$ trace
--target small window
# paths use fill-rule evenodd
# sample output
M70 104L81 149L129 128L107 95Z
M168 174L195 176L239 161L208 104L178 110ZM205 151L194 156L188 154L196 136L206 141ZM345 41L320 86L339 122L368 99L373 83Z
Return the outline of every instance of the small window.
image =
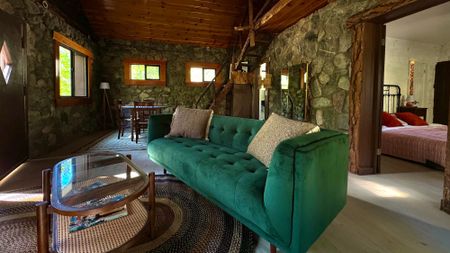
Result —
M93 56L91 52L78 44L60 34L55 32L54 34L55 46L56 90L55 94L56 100L56 104L60 106L66 106L86 103L90 102L89 95L90 97L90 73Z
M5 41L2 46L1 48L0 55L0 68L2 73L5 80L5 82L7 85L12 71L12 61L6 41Z
M125 84L130 85L146 85L153 86L151 85L164 86L166 83L166 73L165 75L166 67L166 61L134 60L125 60L124 64Z
M286 69L282 69L281 74L281 89L285 90L289 89L289 71L286 67Z
M186 83L191 86L202 86L206 85L212 81L213 81L217 74L219 70L220 66L219 64L201 63L186 63ZM218 76L215 81L216 85L220 85L220 80L221 80Z

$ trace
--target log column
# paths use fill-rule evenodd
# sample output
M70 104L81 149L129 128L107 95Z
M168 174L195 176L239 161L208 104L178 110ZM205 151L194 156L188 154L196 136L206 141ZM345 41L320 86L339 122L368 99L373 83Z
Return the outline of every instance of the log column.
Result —
M448 132L447 147L447 156L445 173L444 178L444 195L441 204L441 209L446 212L450 214L450 132ZM449 111L449 120L450 118L450 109Z

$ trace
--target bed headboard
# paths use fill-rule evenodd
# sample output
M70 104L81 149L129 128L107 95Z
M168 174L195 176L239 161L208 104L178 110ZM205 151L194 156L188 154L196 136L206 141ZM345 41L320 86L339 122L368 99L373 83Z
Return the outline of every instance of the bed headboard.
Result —
M396 85L388 84L384 84L383 87L383 111L390 113L395 113L400 105L401 95L401 91L400 86Z

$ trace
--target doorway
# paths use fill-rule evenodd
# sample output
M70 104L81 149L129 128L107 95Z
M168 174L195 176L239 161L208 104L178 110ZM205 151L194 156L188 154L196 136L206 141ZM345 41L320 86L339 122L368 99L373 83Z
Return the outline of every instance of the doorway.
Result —
M21 20L0 10L0 66L1 70L0 77L0 124L1 128L0 135L0 180L4 177L17 165L27 159L28 155L28 142L25 93L26 63L24 39L25 29Z

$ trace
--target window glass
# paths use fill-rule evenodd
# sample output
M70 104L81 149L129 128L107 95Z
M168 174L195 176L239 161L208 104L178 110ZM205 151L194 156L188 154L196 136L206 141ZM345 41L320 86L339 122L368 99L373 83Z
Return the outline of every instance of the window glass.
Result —
M88 95L87 92L87 57L83 55L76 53L75 55L74 82L75 80L74 87L74 96L79 97L85 97Z
M160 80L160 68L159 66L149 65L147 66L146 67L146 78L150 80Z
M0 53L0 68L6 83L7 85L12 71L12 62L8 47L7 46L6 41L5 41L2 46Z
M264 63L260 65L260 74L261 80L265 80L267 72L267 65L268 64Z
M145 80L145 65L131 65L131 80Z
M206 69L202 70L204 71L204 80L202 81L208 82L212 81L214 78L216 74L215 71L215 69Z
M203 68L193 67L190 70L190 76L191 82L203 82Z
M59 74L60 86L59 84L60 90L60 96L72 96L72 58L71 51L61 46L59 46Z

